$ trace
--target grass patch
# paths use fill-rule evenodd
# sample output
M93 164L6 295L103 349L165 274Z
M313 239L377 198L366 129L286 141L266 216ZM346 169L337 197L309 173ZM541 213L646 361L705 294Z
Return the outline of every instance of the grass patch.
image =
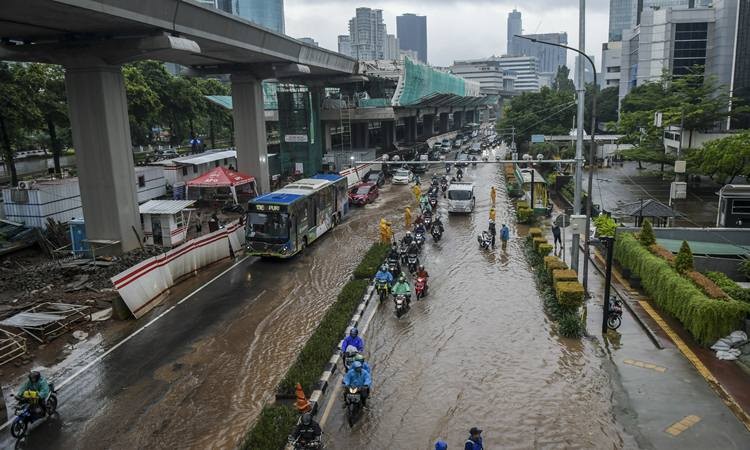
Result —
M244 450L273 449L283 449L286 445L288 436L296 424L299 415L292 407L284 405L266 405L263 409L257 421L246 437L240 448Z
M379 268L383 263L387 256L390 249L389 245L382 243L376 243L368 250L360 263L355 269L352 276L356 279L371 279L377 272Z
M714 282L724 292L733 299L736 300L750 303L750 289L743 288L725 274L720 272L708 272L704 275Z
M616 240L614 257L624 267L629 269L640 278L644 289L657 305L677 318L696 340L703 345L707 345L737 329L750 312L750 304L733 300L716 300L708 297L688 279L680 275L668 262L653 254L630 233L619 233Z

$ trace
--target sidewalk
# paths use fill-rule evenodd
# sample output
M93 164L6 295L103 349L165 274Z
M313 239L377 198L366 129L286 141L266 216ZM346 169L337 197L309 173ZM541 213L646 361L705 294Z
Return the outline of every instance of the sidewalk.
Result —
M646 298L618 281L619 274L612 276L613 289L611 295L624 294L620 297L628 303L621 326L616 332L610 331L606 338L601 335L604 288L603 263L600 272L591 260L589 266L588 286L591 297L587 302L587 336L602 349L602 366L611 376L611 384L614 394L612 402L615 415L625 431L633 436L639 448L678 449L746 449L750 442L750 429L738 417L744 414L739 405L749 411L750 379L735 363L717 360L709 349L700 348L692 342L679 325L665 319L657 323L645 310L649 305ZM684 354L685 349L697 355L698 365L706 368L701 371ZM732 404L719 395L723 388L737 401ZM553 241L549 225L542 227L549 242ZM582 270L584 254L580 253L580 266ZM635 311L641 323L628 310Z

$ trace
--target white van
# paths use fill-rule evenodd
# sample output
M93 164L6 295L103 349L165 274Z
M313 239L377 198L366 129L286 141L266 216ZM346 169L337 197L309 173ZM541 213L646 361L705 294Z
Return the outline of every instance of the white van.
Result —
M447 189L448 211L450 213L471 213L475 207L474 183L468 182L452 182Z

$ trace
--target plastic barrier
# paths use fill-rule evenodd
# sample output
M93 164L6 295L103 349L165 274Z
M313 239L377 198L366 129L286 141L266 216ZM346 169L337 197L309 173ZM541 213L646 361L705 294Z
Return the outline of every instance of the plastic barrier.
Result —
M234 221L223 228L214 232L186 242L180 246L167 252L148 259L130 268L111 278L112 283L129 309L136 318L140 318L158 304L162 294L177 283L185 276L201 268L230 256L230 248L235 251L240 250L245 241L245 227L238 221Z

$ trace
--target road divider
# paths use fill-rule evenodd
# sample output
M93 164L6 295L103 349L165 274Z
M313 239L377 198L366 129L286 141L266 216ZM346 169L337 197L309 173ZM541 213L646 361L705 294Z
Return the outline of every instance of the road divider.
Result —
M299 415L290 403L283 400L294 398L296 383L301 384L305 392L311 392L310 398L311 410L315 414L318 409L318 403L327 389L338 364L340 351L338 345L352 327L358 326L363 313L371 300L374 289L372 280L380 265L384 261L389 249L388 245L377 243L370 248L354 271L352 279L344 285L336 300L327 311L295 361L277 387L277 403L266 405L253 427L249 430L241 447L243 449L281 449L285 447L287 439L297 422Z

